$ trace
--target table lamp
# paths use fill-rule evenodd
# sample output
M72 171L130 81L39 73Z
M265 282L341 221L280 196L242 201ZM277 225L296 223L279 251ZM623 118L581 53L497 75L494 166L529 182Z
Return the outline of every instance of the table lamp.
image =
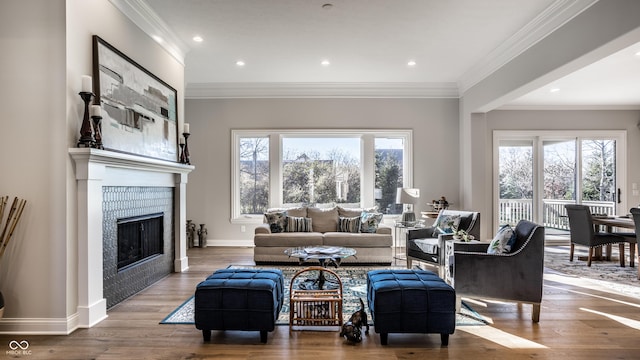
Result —
M402 213L402 222L415 222L416 220L415 214L413 211L413 204L418 203L420 195L420 190L415 188L398 188L397 190L396 203L403 204L407 204L407 210Z

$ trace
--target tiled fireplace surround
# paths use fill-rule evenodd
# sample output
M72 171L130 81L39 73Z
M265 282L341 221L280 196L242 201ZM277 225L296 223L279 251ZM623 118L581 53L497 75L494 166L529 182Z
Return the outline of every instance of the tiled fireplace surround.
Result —
M173 214L172 229L164 229L173 235L174 243L164 248L173 250L174 254L165 254L173 259L173 272L182 272L188 268L188 259L186 255L186 190L187 176L194 168L193 166L110 151L85 148L70 148L69 152L76 166L78 213L78 327L91 327L107 317L107 302L104 291L105 287L111 285L104 281L105 262L103 258L110 253L103 244L104 196L114 189L122 188L128 193L135 192L138 187L145 198L152 194L166 198L167 191L173 190ZM161 199L157 202L167 202Z

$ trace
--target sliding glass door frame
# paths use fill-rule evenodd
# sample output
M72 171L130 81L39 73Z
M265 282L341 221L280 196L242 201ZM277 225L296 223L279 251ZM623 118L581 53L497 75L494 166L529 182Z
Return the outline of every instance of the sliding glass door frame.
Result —
M627 170L627 150L626 140L627 134L626 130L601 130L527 131L493 130L493 171L492 184L493 214L493 233L495 233L501 224L499 215L500 207L499 149L502 141L531 141L533 160L533 192L532 211L533 221L542 224L543 220L544 166L544 152L543 141L561 141L566 140L576 141L576 190L575 199L577 203L582 203L582 140L614 140L616 144L615 151L615 171L616 190L615 199L615 214L627 214L629 209L627 202L626 186Z

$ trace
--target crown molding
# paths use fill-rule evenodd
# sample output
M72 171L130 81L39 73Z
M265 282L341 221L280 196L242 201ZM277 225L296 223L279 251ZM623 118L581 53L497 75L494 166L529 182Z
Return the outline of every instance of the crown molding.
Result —
M203 83L187 84L185 92L185 99L216 99L239 98L460 98L456 83L402 83Z
M475 65L462 75L458 82L458 86L461 94L462 94L528 49L597 2L599 0L557 0L531 21L494 50L488 54L486 58Z
M186 54L190 49L152 9L144 0L109 0L112 4L126 16L145 33L153 39L166 51L177 60L184 67ZM161 42L154 39L154 36L158 36L163 39Z
M553 111L574 111L585 110L589 111L606 110L634 110L632 111L640 110L640 104L627 104L613 105L583 104L541 105L526 105L506 105L499 107L493 110L527 110L542 111L546 110Z

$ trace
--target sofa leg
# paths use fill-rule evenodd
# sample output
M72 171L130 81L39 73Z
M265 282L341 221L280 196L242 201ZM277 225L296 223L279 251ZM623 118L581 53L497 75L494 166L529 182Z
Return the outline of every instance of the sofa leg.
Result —
M209 342L211 339L211 330L202 330L203 338L204 342Z
M533 305L532 310L532 321L536 323L539 322L541 308L541 304L539 303L534 303L536 304L531 304Z
M455 304L456 309L456 313L460 313L461 311L462 306L461 303L462 303L461 296L456 296L456 306Z
M388 333L380 333L380 339L381 345L387 345L388 343Z
M262 330L261 332L260 330L260 339L262 343L267 343L267 331Z
M412 269L412 259L407 256L407 269Z
M441 333L441 345L444 346L448 346L449 338L449 334L443 333Z

